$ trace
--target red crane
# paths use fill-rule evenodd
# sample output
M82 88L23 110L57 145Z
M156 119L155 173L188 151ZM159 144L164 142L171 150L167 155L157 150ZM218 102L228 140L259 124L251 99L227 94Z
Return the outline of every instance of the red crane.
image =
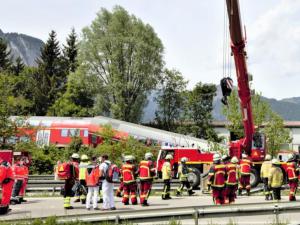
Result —
M241 157L242 152L246 153L251 157L254 162L261 161L265 158L265 139L263 134L256 132L253 120L251 100L251 92L249 86L249 75L247 70L246 55L245 47L246 43L243 33L242 25L240 15L239 0L226 0L227 9L229 24L229 29L230 33L232 54L233 54L235 63L238 86L238 93L243 120L244 132L244 138L230 143L230 155L233 156Z

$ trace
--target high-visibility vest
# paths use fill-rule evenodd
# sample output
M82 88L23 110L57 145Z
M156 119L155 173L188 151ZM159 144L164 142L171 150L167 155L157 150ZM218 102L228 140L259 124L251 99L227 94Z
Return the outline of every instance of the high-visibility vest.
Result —
M297 179L296 172L296 163L294 162L288 162L287 165L287 170L286 168L287 172L287 175L289 180L293 180Z
M270 174L268 180L268 185L274 188L278 188L282 186L283 180L283 175L282 171L279 167L275 167L273 166L270 171Z
M237 165L230 163L228 164L226 164L227 177L226 184L229 185L236 185L238 180L237 177Z
M79 163L77 162L71 162L72 166L73 164L73 170L74 168L73 173L73 178L78 179L79 179Z
M261 167L261 178L268 178L270 174L270 171L272 167L272 165L271 161L264 161Z
M240 162L240 171L241 175L250 175L251 169L251 161L248 159L242 159Z
M28 169L25 165L21 165L18 163L17 163L13 165L12 169L14 177L14 178L18 180L19 179L27 179L28 177Z
M126 183L126 184L135 182L135 178L134 174L135 170L135 166L133 164L129 164L125 163L127 164L123 164L121 168L122 175L123 179L123 182Z
M184 164L180 163L178 167L178 177L180 181L186 181L188 177L188 173L192 171L192 169L188 168L186 164Z
M99 182L100 174L99 167L97 166L93 168L90 168L86 169L86 175L85 173L86 180L85 178L86 182L86 185L91 187L96 186L97 186Z
M208 183L213 187L217 187L221 188L225 186L225 184L226 168L224 164L213 164L210 169L209 174Z
M162 178L163 180L167 180L171 179L171 166L170 162L166 162L168 161L164 162L163 166L162 167Z
M88 162L81 162L79 165L79 180L85 180L86 176L86 171L89 164Z
M155 168L153 167L153 163L150 159L149 161L144 160L140 162L139 167L139 176L140 180L149 180L153 179L154 171L155 173Z

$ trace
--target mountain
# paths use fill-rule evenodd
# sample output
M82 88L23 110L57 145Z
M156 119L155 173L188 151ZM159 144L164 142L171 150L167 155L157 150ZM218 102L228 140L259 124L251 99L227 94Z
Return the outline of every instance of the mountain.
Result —
M300 121L300 97L297 97L279 100L274 99L270 98L262 97L264 101L268 102L273 110L274 111L281 115L284 120L295 121ZM217 85L217 95L214 100L214 105L213 116L215 120L225 120L225 118L222 114L221 111L222 105L221 100L222 96L221 87Z
M268 102L273 110L283 117L284 120L295 121L300 121L300 97L295 97L286 99L278 100L270 98L262 97L266 102ZM142 121L142 122L146 123L151 121L154 120L155 116L155 111L156 111L158 107L154 99L157 95L157 92L153 92L149 95L148 100L148 104L144 109L144 115ZM222 113L222 105L221 101L222 95L221 88L218 84L217 88L217 92L215 97L213 101L213 105L214 109L212 113L214 120L222 121L226 120L226 119Z
M23 61L23 63L29 66L36 66L36 61L35 61L40 55L40 50L41 48L44 44L42 40L24 34L12 33L4 33L0 28L0 37L4 39L8 42L9 47L13 56L13 58L17 58L19 55Z

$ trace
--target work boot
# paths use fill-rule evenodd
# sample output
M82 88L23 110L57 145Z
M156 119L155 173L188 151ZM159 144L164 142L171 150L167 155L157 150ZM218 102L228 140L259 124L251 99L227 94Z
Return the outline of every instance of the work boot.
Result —
M242 189L239 189L238 191L238 195L241 196L242 194Z
M71 209L74 209L74 207L72 206L68 206L66 207L63 208L69 210Z
M265 195L265 200L268 201L269 199L269 195Z
M100 199L96 202L99 203L103 203L103 199Z
M194 191L190 191L189 194L189 196L191 196L196 193Z
M18 200L21 202L27 202L27 200L26 200L22 197Z
M180 197L181 195L180 191L179 193L178 191L176 194L177 197Z
M2 215L7 214L10 210L11 212L11 210L7 204L7 206L5 205L0 205L0 215Z
M250 196L250 190L247 190L247 196Z
M76 203L80 202L80 199L78 198L77 197L74 201L74 203Z
M86 199L81 199L81 204L86 204Z

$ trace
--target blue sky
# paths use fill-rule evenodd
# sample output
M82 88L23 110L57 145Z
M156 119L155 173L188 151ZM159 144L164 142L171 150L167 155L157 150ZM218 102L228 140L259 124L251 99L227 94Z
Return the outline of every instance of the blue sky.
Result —
M16 32L31 35L45 41L50 30L54 29L58 34L59 40L63 42L73 26L79 34L83 27L89 25L101 7L112 9L114 5L121 5L128 11L152 26L165 46L165 59L167 68L177 68L189 82L190 88L199 81L218 84L223 75L222 65L224 32L223 27L224 19L224 0L97 0L1 0L0 27L4 32ZM252 87L267 97L281 99L287 97L300 96L300 43L300 0L240 0L241 4L242 19L247 31L248 70L254 77ZM230 74L235 78L234 67Z

